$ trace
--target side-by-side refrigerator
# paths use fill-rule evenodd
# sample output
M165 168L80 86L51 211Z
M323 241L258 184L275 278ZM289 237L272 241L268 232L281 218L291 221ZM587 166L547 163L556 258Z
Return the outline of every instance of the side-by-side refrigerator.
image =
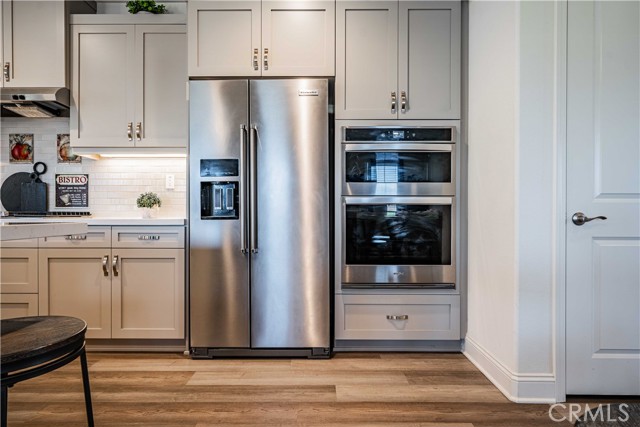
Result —
M328 80L324 79L279 79L275 80L196 80L189 82L190 134L190 260L190 345L192 358L236 356L293 356L328 357L330 349L330 237Z

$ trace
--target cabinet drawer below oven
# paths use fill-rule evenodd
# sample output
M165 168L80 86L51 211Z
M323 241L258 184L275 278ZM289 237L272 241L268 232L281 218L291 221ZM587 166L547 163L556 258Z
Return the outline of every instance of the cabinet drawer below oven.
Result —
M398 295L386 294L382 295L360 294L337 294L336 299L336 328L335 335L336 339L349 340L363 339L382 340L455 340L460 339L460 295Z

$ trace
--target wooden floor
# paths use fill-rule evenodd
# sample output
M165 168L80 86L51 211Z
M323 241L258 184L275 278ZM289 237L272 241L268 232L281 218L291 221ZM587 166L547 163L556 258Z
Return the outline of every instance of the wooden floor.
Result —
M570 426L551 421L548 415L549 405L529 405L510 403L462 354L436 354L342 353L329 360L284 359L194 360L180 354L88 353L89 367L96 427L134 426L173 427L244 426L375 427ZM28 426L64 427L86 426L80 367L78 361L54 372L15 385L9 392L9 427Z

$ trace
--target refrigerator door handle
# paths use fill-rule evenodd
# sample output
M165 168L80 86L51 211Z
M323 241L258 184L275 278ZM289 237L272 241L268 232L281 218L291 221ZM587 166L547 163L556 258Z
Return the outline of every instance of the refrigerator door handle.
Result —
M240 140L241 144L240 161L240 202L239 206L240 228L241 252L244 254L248 253L247 230L247 211L246 207L247 197L247 169L246 165L247 159L247 130L244 124L240 126Z
M256 125L251 125L250 133L249 152L250 178L249 188L250 188L249 196L250 218L250 249L251 253L258 253L257 224L257 147L258 133Z

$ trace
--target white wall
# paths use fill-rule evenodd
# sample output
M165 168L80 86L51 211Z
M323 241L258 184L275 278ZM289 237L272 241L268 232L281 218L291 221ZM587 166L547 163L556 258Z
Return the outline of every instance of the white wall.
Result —
M517 164L516 160L517 80L517 21L518 5L514 2L470 2L469 7L469 28L468 163L468 318L467 349L471 341L510 371L516 371L516 318L516 232L515 213Z
M469 5L469 123L468 134L469 156L469 271L468 275L469 303L468 333L465 344L466 354L511 400L522 402L547 402L555 400L554 337L554 300L556 264L556 151L556 89L557 3L549 1L514 2L472 1Z
M34 162L43 161L48 167L47 173L40 178L48 184L48 193L49 210L65 210L54 208L55 193L54 179L56 173L80 173L89 174L89 208L72 210L88 210L96 217L122 218L123 217L136 218L141 215L135 204L136 199L141 192L154 191L160 196L163 204L157 216L168 218L186 218L186 158L129 159L113 158L99 160L83 159L81 164L73 164L57 163L56 145L56 135L69 133L69 118L38 119L16 118L2 118L0 122L0 182L15 172L31 172L34 164L23 164L9 163L9 135L13 133L34 133ZM175 174L175 190L165 190L165 174Z

